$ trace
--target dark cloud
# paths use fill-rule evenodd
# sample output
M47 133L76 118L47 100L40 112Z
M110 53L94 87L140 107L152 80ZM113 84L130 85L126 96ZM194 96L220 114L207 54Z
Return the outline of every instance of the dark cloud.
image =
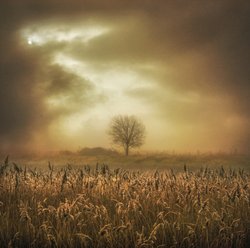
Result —
M45 87L46 94L48 98L62 99L54 108L52 111L52 116L58 117L58 115L64 115L73 111L76 112L80 109L81 110L85 109L95 103L92 101L101 102L105 99L100 95L96 97L93 85L91 82L76 75L72 73L68 72L64 70L59 66L53 65L55 66L49 66L45 74L47 77L47 87Z
M11 18L13 16L9 16L0 23L4 26L1 30L1 45L0 72L1 87L0 94L0 114L1 118L0 127L0 149L10 151L27 149L27 145L31 142L36 133L44 133L52 121L72 111L78 111L80 107L84 110L96 101L94 94L89 97L89 93L94 91L93 87L89 81L76 75L66 71L59 66L51 64L51 54L65 45L63 44L56 45L52 42L44 47L30 48L21 42L18 33L21 27L20 22L15 23ZM54 107L50 108L50 102L45 101L54 97L59 97L63 98L63 102ZM102 96L97 96L98 101L103 101ZM20 21L25 20L25 16L20 16Z
M39 58L23 51L17 46L17 42L12 38L8 37L4 38L6 43L2 48L0 63L1 72L0 77L1 82L0 101L0 116L1 114L0 130L1 144L11 143L15 144L21 142L19 141L25 142L30 138L31 130L34 128L38 128L46 122L43 118L43 106L40 93L32 91L37 80L35 76L38 64L35 61ZM9 39L8 45L6 39Z
M175 84L181 88L194 88L206 90L211 89L223 91L234 94L238 91L238 95L245 94L248 86L249 73L248 66L249 55L247 51L250 38L248 30L249 16L249 5L245 4L234 4L228 0L226 5L223 1L217 3L211 2L207 3L194 1L188 4L174 4L171 6L167 0L167 5L158 11L160 12L150 12L145 7L143 14L139 11L135 14L133 12L121 17L114 16L113 31L95 40L88 46L84 46L79 43L77 43L71 47L71 55L80 60L86 60L101 64L116 64L136 66L138 64L150 62L158 65L165 66L166 70L161 74L163 81L170 78Z

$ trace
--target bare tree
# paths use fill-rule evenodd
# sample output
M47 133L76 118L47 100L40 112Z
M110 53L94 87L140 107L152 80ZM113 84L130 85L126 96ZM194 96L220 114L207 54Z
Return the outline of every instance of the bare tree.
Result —
M139 119L132 115L133 116L121 115L117 115L112 118L108 132L111 138L113 143L120 146L124 148L125 154L127 157L129 153L129 149L132 148L139 147L143 145L145 138L145 127L141 121Z

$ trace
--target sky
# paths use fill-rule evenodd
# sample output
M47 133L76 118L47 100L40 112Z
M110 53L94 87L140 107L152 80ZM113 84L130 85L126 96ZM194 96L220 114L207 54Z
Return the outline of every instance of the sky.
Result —
M106 131L112 117L116 114L137 116L146 126L146 141L143 150L188 152L205 151L231 151L236 149L246 153L250 153L250 86L249 82L250 4L246 1L224 0L220 1L140 0L109 0L103 1L85 0L3 0L0 4L0 125L0 151L10 152L16 151L75 150L81 147L94 147L99 146L113 148Z

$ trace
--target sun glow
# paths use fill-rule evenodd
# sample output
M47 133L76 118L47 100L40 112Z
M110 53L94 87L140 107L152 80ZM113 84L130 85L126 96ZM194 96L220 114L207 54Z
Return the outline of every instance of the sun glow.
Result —
M64 43L75 41L79 42L86 43L95 38L108 32L110 28L99 25L92 26L84 25L79 25L72 28L58 25L60 26L48 26L36 28L35 26L28 27L21 30L21 36L26 40L29 45L35 45L42 46L48 43L61 43L66 42Z

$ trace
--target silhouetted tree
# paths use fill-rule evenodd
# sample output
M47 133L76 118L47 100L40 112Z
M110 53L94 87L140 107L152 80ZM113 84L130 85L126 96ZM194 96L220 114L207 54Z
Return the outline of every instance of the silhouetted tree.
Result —
M130 148L133 148L142 146L144 142L145 138L145 127L144 125L139 119L132 115L133 116L121 115L117 115L112 118L109 128L108 133L109 134L111 138L113 143L122 147L123 147L126 156L128 156Z

